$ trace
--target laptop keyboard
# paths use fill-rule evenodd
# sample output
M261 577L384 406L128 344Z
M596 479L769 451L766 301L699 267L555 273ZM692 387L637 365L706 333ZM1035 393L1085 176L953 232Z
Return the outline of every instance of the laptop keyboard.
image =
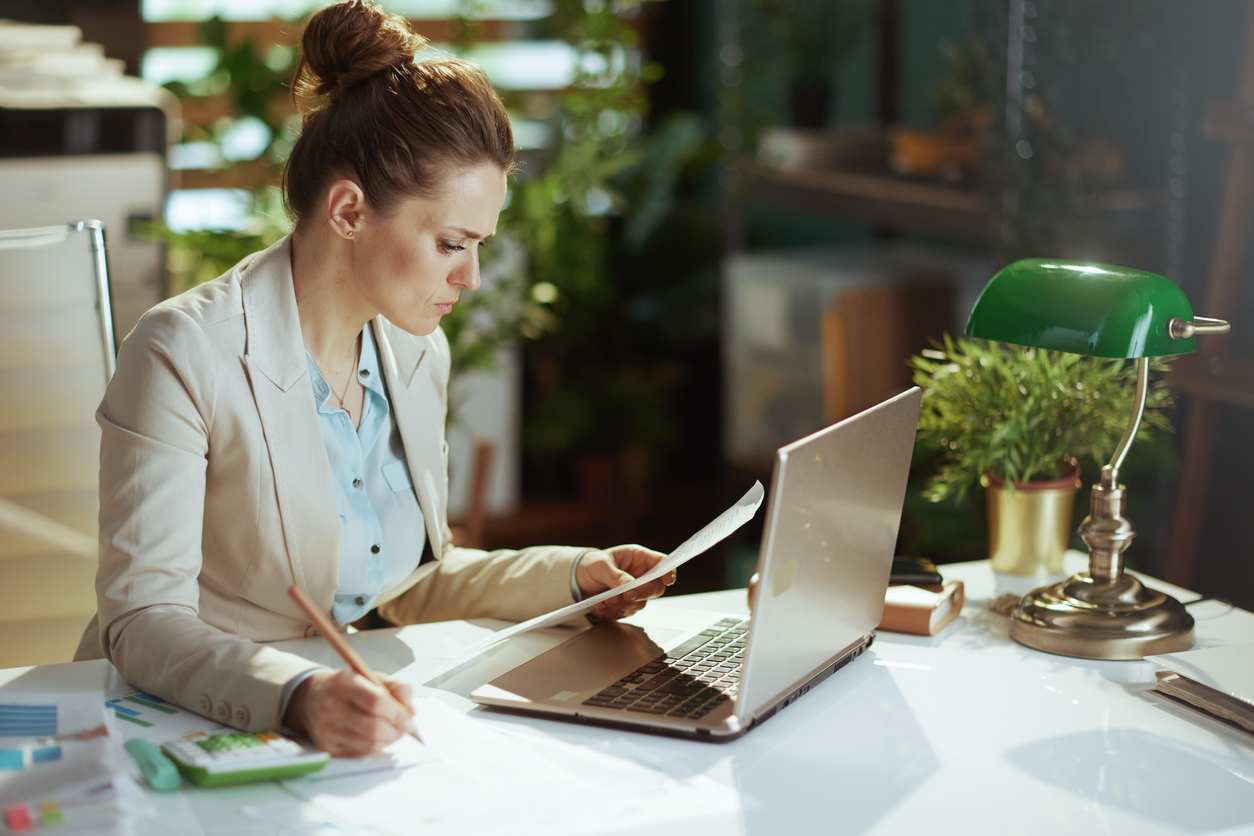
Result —
M606 708L683 718L700 719L718 706L735 696L739 680L748 621L744 619L726 618L680 645L642 666L587 700L582 704Z

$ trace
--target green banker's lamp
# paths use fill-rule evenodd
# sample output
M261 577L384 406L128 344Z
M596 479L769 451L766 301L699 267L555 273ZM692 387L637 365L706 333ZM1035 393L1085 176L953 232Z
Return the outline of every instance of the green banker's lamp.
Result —
M1194 316L1186 298L1173 282L1159 275L1110 265L1028 258L1011 264L994 276L981 293L966 325L966 335L976 338L1104 358L1137 360L1136 406L1118 446L1092 490L1091 512L1078 529L1090 550L1090 570L1027 594L1013 611L1010 635L1018 643L1055 654L1096 659L1131 659L1188 649L1193 643L1193 619L1176 599L1148 588L1123 571L1123 555L1137 531L1126 517L1126 489L1118 481L1119 471L1142 418L1148 388L1149 358L1195 352L1195 334L1228 333L1228 322Z

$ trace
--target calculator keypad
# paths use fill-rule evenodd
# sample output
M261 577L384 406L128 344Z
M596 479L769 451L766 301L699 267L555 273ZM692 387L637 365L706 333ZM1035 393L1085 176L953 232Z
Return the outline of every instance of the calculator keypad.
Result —
M272 732L235 732L216 734L200 732L165 743L163 747L168 753L190 766L203 768L213 771L259 768L278 761L290 761L304 756L321 754L308 751L296 743Z

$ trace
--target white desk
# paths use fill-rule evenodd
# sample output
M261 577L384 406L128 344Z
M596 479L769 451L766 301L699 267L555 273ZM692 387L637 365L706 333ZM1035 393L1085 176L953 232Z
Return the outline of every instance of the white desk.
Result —
M693 742L520 717L474 708L463 698L470 689L559 641L560 634L523 636L460 669L446 649L479 636L480 627L460 622L358 633L351 640L373 666L413 682L439 681L450 704L474 711L486 722L530 725L571 743L588 744L622 734L677 766L704 773L737 787L743 804L742 830L750 836L808 832L856 834L986 833L1053 834L1254 833L1254 746L1143 695L1156 667L1148 662L1099 662L1048 655L1014 644L1007 637L1008 621L985 611L984 603L1013 584L1020 593L1040 581L994 577L985 562L944 566L945 576L965 580L968 599L963 616L934 639L882 632L871 651L741 740L726 745ZM212 791L188 787L172 798L154 795L168 818L142 831L183 836L284 833L241 813L239 806L271 799L278 790L268 784ZM103 688L110 670L104 662L92 662L0 671L3 689L76 691ZM1207 601L1189 609L1197 620L1197 648L1254 641L1254 614ZM659 600L649 605L745 611L742 590ZM285 646L333 664L324 642L309 639ZM1197 595L1152 581L1187 602ZM728 834L727 821L696 832Z

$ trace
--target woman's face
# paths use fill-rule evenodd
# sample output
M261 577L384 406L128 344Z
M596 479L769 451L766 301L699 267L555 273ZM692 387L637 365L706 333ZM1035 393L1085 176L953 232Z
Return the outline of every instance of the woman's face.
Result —
M416 336L434 333L442 316L449 313L462 290L473 291L479 287L479 247L495 232L498 216L506 194L506 179L502 170L491 163L450 171L445 177L442 189L432 197L413 197L402 200L386 219L366 210L361 213L354 228L351 262L352 279L364 300L393 324Z

